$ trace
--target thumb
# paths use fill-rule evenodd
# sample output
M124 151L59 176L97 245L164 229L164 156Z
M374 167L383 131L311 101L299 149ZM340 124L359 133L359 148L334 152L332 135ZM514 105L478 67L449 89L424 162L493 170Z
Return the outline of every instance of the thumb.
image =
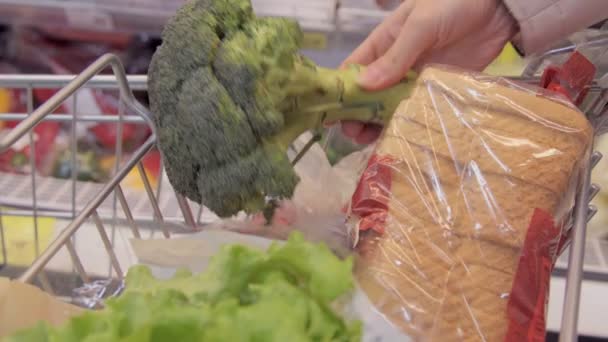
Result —
M401 81L420 56L429 48L433 45L434 38L432 34L434 30L428 29L429 23L410 17L405 22L397 38L391 47L387 50L385 54L372 63L367 66L360 76L359 81L360 86L368 90L380 90L391 86Z

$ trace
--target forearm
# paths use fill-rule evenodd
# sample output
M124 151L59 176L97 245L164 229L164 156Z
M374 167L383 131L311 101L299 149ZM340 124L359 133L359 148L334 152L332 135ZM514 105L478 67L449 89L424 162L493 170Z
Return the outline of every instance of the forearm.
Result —
M558 41L568 36L608 17L608 0L503 0L505 4L519 24L519 32L514 42L524 54L532 54L547 48Z

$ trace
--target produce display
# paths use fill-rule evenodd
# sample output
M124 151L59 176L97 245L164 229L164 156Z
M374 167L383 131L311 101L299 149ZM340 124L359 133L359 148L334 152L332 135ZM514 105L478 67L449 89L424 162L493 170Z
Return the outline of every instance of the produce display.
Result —
M584 114L563 98L540 89L530 88L498 78L470 74L439 67L430 67L421 72L410 98L402 103L384 132L353 196L351 212L359 230L357 249L356 278L371 300L387 319L417 341L543 341L545 337L545 314L551 272L564 240L564 225L569 221L581 171L588 159L594 132Z
M347 119L386 123L399 103L407 96L411 88L409 79L387 90L376 92L365 92L355 83L359 70L355 66L342 70L331 70L319 67L298 52L303 35L297 22L282 18L260 18L255 16L249 0L197 0L187 2L167 24L163 33L163 42L152 59L148 74L148 91L159 143L169 179L176 190L195 202L201 203L221 217L230 217L240 212L255 213L266 211L270 216L277 199L291 198L298 179L286 154L289 144L305 131L319 129L326 123Z
M123 157L128 157L152 132L146 123L123 123L120 138L118 125L114 123L94 122L79 122L76 129L77 148L76 165L72 165L70 146L71 122L45 120L34 128L33 141L34 150L30 152L30 141L28 136L0 154L0 172L27 174L31 171L31 159L35 158L36 170L42 176L69 179L74 171L77 179L83 181L106 182L113 173L116 152L119 142ZM0 72L7 74L77 74L102 54L110 52L119 56L130 73L145 73L151 55L158 42L123 36L120 40L100 37L90 42L91 36L81 35L71 31L42 32L26 28L5 31L2 38L12 48L3 50L0 62ZM70 99L57 108L53 113L62 114L118 116L120 108L120 103L117 90L82 89L76 99ZM2 120L2 113L25 114L29 111L27 90L22 88L0 88L0 135L15 127L20 120ZM56 93L59 89L35 87L32 91L32 108L38 107ZM147 100L146 92L135 92L139 100L145 104ZM158 177L160 171L147 168L151 177Z
M105 309L87 312L73 318L63 326L54 329L43 323L5 338L5 342L131 341L319 341L353 342L361 340L361 327L358 322L344 319L335 308L335 303L353 290L352 259L338 259L324 244L314 244L304 241L300 234L294 233L283 245L276 244L263 251L239 245L227 245L216 255L203 273L193 274L188 271L178 271L170 280L156 280L146 266L133 266L126 277L126 290L118 297L108 300Z

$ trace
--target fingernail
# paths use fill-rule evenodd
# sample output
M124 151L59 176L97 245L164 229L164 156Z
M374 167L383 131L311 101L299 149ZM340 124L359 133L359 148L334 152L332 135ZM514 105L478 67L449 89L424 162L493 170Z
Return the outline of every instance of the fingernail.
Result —
M378 84L382 81L382 78L383 74L379 68L375 67L370 67L364 71L360 76L359 79L359 83L364 86L368 87L372 87Z

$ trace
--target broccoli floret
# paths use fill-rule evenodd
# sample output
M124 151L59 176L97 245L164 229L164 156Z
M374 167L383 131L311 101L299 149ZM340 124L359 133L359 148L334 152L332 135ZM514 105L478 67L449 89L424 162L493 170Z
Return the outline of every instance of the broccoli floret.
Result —
M164 158L167 175L176 191L209 208L221 217L229 217L241 211L252 213L268 210L279 199L290 198L299 180L286 154L290 144L304 132L321 128L324 123L347 119L384 124L389 120L397 106L411 92L412 80L400 83L389 89L375 92L364 91L355 82L361 68L355 66L342 70L321 68L298 52L304 35L296 21L283 18L263 18L255 16L249 0L192 0L184 5L167 24L162 35L163 41L153 56L148 74L148 92L159 148Z

